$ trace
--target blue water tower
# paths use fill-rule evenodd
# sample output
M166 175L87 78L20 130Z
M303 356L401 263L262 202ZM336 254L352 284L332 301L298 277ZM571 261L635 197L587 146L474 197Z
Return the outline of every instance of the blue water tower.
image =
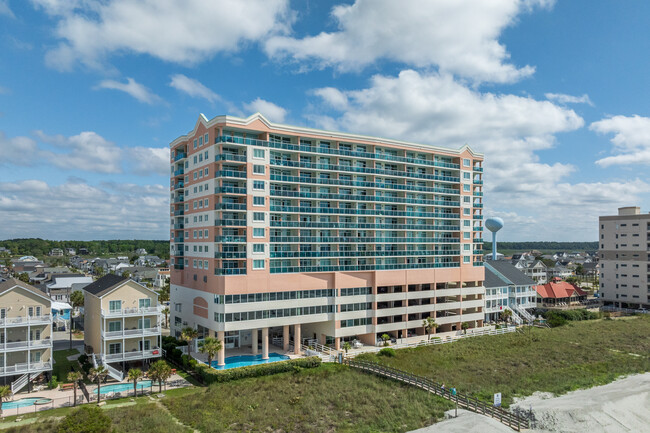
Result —
M488 218L485 222L485 226L488 230L492 232L492 260L497 260L497 232L504 227L504 222L501 218L495 217L491 217L493 218Z

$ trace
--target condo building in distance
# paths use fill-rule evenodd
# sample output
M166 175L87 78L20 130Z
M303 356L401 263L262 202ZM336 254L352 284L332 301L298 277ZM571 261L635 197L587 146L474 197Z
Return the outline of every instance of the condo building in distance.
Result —
M618 215L610 216L600 216L599 221L600 287L599 294L605 306L612 306L620 308L641 309L650 309L650 213L642 214L639 207L623 207L618 209Z
M482 244L482 157L466 145L457 150L392 140L271 123L259 113L247 118L219 116L209 120L201 114L192 131L171 142L171 335L178 335L185 326L196 328L201 336L214 336L225 343L217 364L224 365L225 349L249 350L267 359L271 341L282 350L300 351L302 343L328 344L338 349L343 341L355 339L373 346L384 333L396 339L425 335L423 319L434 317L439 332L460 330L462 322L481 328L484 318Z

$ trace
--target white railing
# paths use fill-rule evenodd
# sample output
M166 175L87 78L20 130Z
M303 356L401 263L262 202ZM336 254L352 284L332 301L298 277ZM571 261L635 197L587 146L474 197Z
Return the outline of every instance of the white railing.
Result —
M27 317L29 316L13 317L8 317L0 320L0 326L25 326L35 324L48 324L52 322L52 315L43 315L41 316L35 316Z
M449 335L443 338L436 337L434 333L431 340L423 340L418 342L393 344L388 347L395 349L412 348L431 345L450 343L466 338L489 335L501 335L513 332L516 332L517 327L512 326L503 328L486 330L470 331L466 334L462 334L454 336ZM385 347L365 346L363 348L350 350L346 357L354 357L363 353L376 353Z
M108 375L114 379L121 382L123 380L124 376L123 372L122 372L111 366L105 361L103 356L102 355L101 362L102 360L102 365L106 368Z
M18 363L10 366L4 367L0 367L0 375L6 376L7 375L13 375L23 373L27 373L44 371L53 369L50 362L37 362L35 363Z
M11 383L11 390L13 394L15 394L27 384L29 380L29 374L24 374L17 379Z
M620 312L632 314L650 314L650 310L642 309L633 309L611 306L602 306L601 309L602 311L613 312Z
M101 310L101 315L105 317L116 317L120 316L141 315L155 315L159 314L159 307L147 307L145 308L131 308L116 310Z
M7 342L0 344L0 351L20 350L24 349L33 348L47 348L52 347L52 339L44 339L42 340L21 341Z
M511 311L511 318L513 321L515 323L520 325L523 324L523 320L521 318L514 309L509 306L505 306L504 308L510 311Z
M95 354L92 354L91 356L94 369L95 368L99 367L98 366L98 364L97 359Z
M526 321L531 322L535 320L534 316L532 315L523 308L522 309L521 305L513 304L514 309L523 317Z
M131 360L148 358L161 356L161 349L152 349L154 350L138 351L126 352L114 354L108 354L104 355L105 362L111 362L126 361Z
M125 337L125 338L141 336L157 335L161 334L161 327L153 327L151 328L146 328L130 329L118 331L106 331L102 332L102 337L107 338L120 338Z

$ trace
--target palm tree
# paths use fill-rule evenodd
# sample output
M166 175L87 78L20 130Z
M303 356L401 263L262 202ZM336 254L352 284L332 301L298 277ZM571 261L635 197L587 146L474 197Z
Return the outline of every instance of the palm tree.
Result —
M188 355L191 359L191 344L198 336L198 331L195 329L191 327L186 327L182 329L181 334L181 339L188 342Z
M208 363L207 361L208 366L212 366L211 363L214 357L221 351L222 347L222 342L214 337L206 337L202 342L199 347L199 352L207 354Z
M89 372L89 375L92 381L97 380L98 386L97 390L98 396L98 403L100 400L101 395L100 392L101 384L101 380L107 376L108 372L104 366L100 365L96 368L91 368Z
M165 328L168 328L168 318L170 311L168 307L164 307L166 308L163 308L162 313L164 314L165 320Z
M127 378L129 381L133 381L134 385L134 397L137 396L137 381L141 378L143 377L143 373L140 369L136 368L132 369L130 369L127 374Z
M82 372L72 371L68 373L67 378L68 381L73 383L74 397L74 404L72 405L76 406L77 402L77 387L78 381L82 380L83 376Z
M501 320L508 324L508 322L512 315L512 311L510 309L506 309L502 311L501 310L500 316Z
M163 360L159 360L154 363L149 367L148 374L150 378L154 381L158 381L159 385L159 392L162 392L162 383L166 381L171 375L171 367Z
M432 339L431 338L431 333L437 326L436 322L435 321L432 317L428 317L423 320L423 326L425 330L425 331L428 335L428 340Z
M352 348L351 344L347 341L343 343L342 347L346 354L347 355L349 350Z
M468 330L470 326L469 322L464 322L461 324L461 328L466 336L467 333L467 328Z
M384 334L380 336L383 341L384 346L389 346L389 342L390 338L391 338L389 334Z
M0 419L2 415L2 402L9 399L12 395L11 387L9 386L0 386Z

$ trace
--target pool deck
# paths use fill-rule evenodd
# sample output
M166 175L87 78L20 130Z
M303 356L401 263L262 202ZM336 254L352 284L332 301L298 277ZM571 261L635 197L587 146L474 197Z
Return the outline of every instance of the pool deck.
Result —
M43 389L39 391L25 392L18 392L10 401L14 401L27 398L45 398L52 399L52 402L44 405L33 405L20 408L3 409L2 417L31 413L38 411L62 407L68 407L72 405L74 397L74 390L61 390L61 387L54 390ZM170 389L186 387L192 385L178 374L174 374L168 380L167 386L162 389ZM133 395L133 383L125 380L121 382L111 380L101 386L120 384L130 384L129 392L122 392L120 397L129 397ZM90 396L96 395L97 385L86 385ZM80 402L82 398L84 403L87 403L81 390L77 388L77 398ZM110 400L111 394L102 394L102 400L109 398ZM158 391L158 386L156 383L153 387L154 392ZM171 381L178 384L175 386L170 386ZM146 377L142 380L149 380ZM113 394L112 398L116 397Z
M226 358L237 356L249 356L253 355L250 345L242 348L226 349L225 359ZM269 353L277 353L277 354L289 356L290 359L293 359L302 357L301 355L297 355L292 351L284 351L282 347L274 346L276 345L269 344ZM207 355L199 352L192 352L192 357L202 362L207 364ZM257 354L261 354L261 350L259 350ZM213 361L217 360L215 358Z

